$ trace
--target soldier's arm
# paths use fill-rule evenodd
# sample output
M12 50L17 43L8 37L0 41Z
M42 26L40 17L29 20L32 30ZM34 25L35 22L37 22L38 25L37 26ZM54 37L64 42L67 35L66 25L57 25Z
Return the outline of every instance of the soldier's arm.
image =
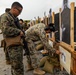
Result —
M6 38L7 37L14 37L20 35L21 30L18 29L13 27L13 26L9 21L7 17L8 16L2 16L1 19L1 24L2 28L1 26L2 30L2 31Z
M50 46L47 38L46 39L46 34L44 30L43 28L39 34L39 36L42 42L46 49L52 52L53 53L57 52L56 51L53 47Z

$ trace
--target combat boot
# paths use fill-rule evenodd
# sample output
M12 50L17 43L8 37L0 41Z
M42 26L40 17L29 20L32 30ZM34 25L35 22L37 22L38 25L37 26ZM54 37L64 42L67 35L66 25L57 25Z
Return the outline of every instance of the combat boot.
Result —
M34 69L33 68L32 65L28 64L27 66L27 70L25 71L29 71Z
M11 64L10 60L6 60L6 64L9 65Z
M45 71L43 71L38 68L36 70L35 68L33 72L34 74L35 75L44 75L45 73Z

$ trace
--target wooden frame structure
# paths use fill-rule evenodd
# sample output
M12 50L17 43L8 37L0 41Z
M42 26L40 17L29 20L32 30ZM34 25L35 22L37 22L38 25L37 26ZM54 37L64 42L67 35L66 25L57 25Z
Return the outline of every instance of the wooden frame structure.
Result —
M74 50L74 45L76 44L74 43L74 7L75 7L75 3L73 2L70 4L71 8L70 8L70 44L68 44L62 41L62 42L60 37L60 43L56 43L59 44L59 49L60 49L60 51L62 51L64 53L65 57L67 59L68 56L68 59L70 62L67 61L65 63L63 63L64 61L61 60L61 58L60 59L61 60L60 62L61 62L61 69L65 68L67 72L68 71L69 74L72 73L72 75L76 75L76 51ZM61 19L61 11L63 10L61 8L59 9L59 27L60 27L60 36L61 36L62 33L62 31L61 31L61 21L63 20ZM50 44L52 44L53 47L53 42L55 42L55 36L54 36L54 33L52 33L52 38L50 39ZM45 21L44 21L45 25L48 25L48 20L47 19L48 17L46 16L44 18ZM55 18L54 15L56 13L52 12L52 15L51 16L52 16L52 23L54 23L54 19ZM69 66L69 68L64 66L64 64L66 63L67 64L69 63L68 67ZM63 59L64 60L64 57L62 57ZM68 55L68 54L70 54ZM60 56L61 57L61 55ZM66 38L65 38L66 39ZM62 61L62 62L61 61Z
M73 2L69 5L71 6L70 11L70 45L62 41L60 43L56 43L60 45L59 46L60 51L62 51L64 53L65 57L68 61L67 60L64 64L63 61L64 63L64 56L62 61L61 55L60 55L61 69L62 71L64 69L64 67L69 74L76 75L76 51L74 49L74 44L75 46L74 39L74 11L75 3ZM62 9L60 7L59 12L59 25L61 28L61 13ZM54 38L55 38L53 34L53 38L50 39L50 41L53 45L53 42L55 42ZM54 17L54 12L52 15L52 23L54 23L54 19L53 21ZM67 66L65 68L65 65L66 63ZM60 30L60 34L62 33ZM68 56L68 60L67 58ZM60 36L61 36L62 35L60 35ZM61 40L61 39L60 38L60 40Z
M67 44L63 42L60 42L60 47L64 48L67 52L68 51L69 54L70 52L71 58L70 69L70 73L72 73L72 75L76 75L76 52L74 50L74 9L75 3L73 2L69 5L71 6L70 13L70 41L71 41L70 45ZM62 63L61 65L63 69L64 65L64 64ZM60 16L60 26L61 24L61 15ZM61 14L61 9L60 8L60 12ZM69 61L69 58L68 59Z

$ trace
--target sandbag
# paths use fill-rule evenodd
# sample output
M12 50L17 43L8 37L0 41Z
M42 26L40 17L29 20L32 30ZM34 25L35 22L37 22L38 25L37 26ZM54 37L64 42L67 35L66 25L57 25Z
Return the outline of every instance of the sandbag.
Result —
M44 57L40 60L39 68L40 67L44 66L45 62L50 59L48 58L50 57L46 56Z
M50 64L53 64L55 68L56 67L59 67L60 65L60 64L57 58L56 57L54 58L50 58Z
M51 64L50 63L48 60L45 62L44 68L43 66L43 70L49 73L53 73L54 66Z

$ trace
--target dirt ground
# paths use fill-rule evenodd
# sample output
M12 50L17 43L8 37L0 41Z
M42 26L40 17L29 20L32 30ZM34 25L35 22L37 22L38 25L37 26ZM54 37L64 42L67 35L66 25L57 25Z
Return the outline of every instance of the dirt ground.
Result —
M3 48L0 48L0 75L11 75L11 66L10 65L6 65L5 56L5 52L4 54ZM25 72L24 70L24 75L33 75L33 71L26 72L27 63L26 62L26 56L24 56L23 59L24 66ZM52 75L50 74L44 74L47 75Z

